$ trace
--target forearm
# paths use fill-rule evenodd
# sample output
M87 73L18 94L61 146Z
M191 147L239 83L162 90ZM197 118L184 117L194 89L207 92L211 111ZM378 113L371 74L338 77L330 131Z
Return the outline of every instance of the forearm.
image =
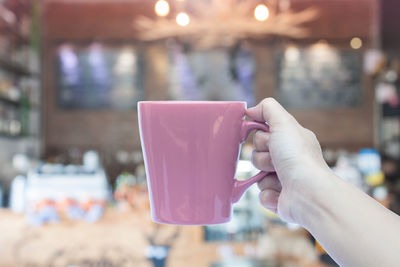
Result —
M296 213L299 221L321 244L340 266L398 266L400 262L400 217L385 208L366 194L340 179L329 170L322 170L317 172L321 177L315 177L314 190L307 190L307 194L297 196L299 204Z

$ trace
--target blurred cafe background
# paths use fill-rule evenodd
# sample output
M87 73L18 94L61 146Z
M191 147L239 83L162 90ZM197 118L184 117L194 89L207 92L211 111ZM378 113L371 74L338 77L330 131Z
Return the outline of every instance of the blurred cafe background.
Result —
M233 266L337 266L307 231L297 225L285 223L258 203L258 187L252 187L235 207L231 223L210 226L175 226L159 225L151 222L144 166L139 137L136 105L139 100L241 100L252 106L266 97L275 97L305 126L317 133L326 160L337 175L355 185L395 212L400 214L400 19L400 2L396 0L56 0L0 0L0 266L208 266L212 267ZM253 146L250 138L243 146L237 169L237 179L246 179L256 172L250 161Z

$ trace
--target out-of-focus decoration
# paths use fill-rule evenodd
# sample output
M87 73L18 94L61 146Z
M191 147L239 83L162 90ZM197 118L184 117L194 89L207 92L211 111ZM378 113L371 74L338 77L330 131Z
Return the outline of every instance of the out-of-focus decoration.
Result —
M378 186L384 183L385 179L384 173L380 171L380 172L375 173L366 175L365 178L368 185L373 187L374 186Z
M118 176L116 180L115 185L114 197L117 202L117 206L118 210L123 211L128 211L134 209L134 210L147 211L149 210L149 204L147 188L144 180L138 178L132 174L128 172L123 172Z
M168 89L169 99L182 100L219 100L246 101L249 107L255 104L254 87L254 83L253 79L254 73L254 60L250 51L244 47L238 46L229 51L221 49L183 51L182 47L178 45L173 45L169 57L169 80Z
M110 196L110 191L105 172L101 167L95 171L88 171L81 165L67 165L46 163L28 172L26 193L28 205L44 199L51 199L56 200L63 199L67 197L78 201L82 201L91 198L98 200L107 200Z
M337 160L336 164L332 169L336 175L363 191L366 191L365 183L362 175L355 165L356 164L352 164L352 160L349 156L341 155Z
M358 160L357 158L358 166L359 170L364 174L370 174L379 172L381 169L381 164L380 155L378 151L374 149L367 148L361 149L358 154Z
M67 44L60 45L57 52L58 67L57 71L58 101L59 106L66 109L104 109L108 108L115 109L132 109L136 108L136 103L143 98L143 80L141 59L141 55L135 47L131 46L114 46L98 43L93 43L86 46Z
M381 169L381 158L379 153L376 149L364 148L358 153L358 157L357 161L359 170L362 172L365 178L366 182L369 186L374 187L380 185L384 183L385 179L384 175Z
M28 222L30 225L39 226L46 223L56 223L60 221L60 217L57 212L56 206L54 201L48 199L44 199L42 200L35 203L35 204L27 213Z
M394 159L400 159L400 122L397 116L391 116L389 117L384 117L381 122L380 131L380 147L383 154L390 157Z
M399 61L394 60L386 66L382 68L376 77L376 85L375 89L376 93L376 101L381 104L388 104L390 107L395 108L399 106L399 99L398 90L397 86L398 86L400 66Z
M367 74L374 75L378 73L384 66L385 62L385 57L382 51L377 49L368 49L364 54L364 58L363 60L364 64L363 68L365 73Z
M361 84L361 74L362 58L360 53L354 51L340 50L331 46L325 42L321 41L309 47L305 48L290 45L278 56L278 82L277 97L282 104L289 108L317 108L357 106L362 103Z
M385 55L382 51L374 50L365 59L376 63L374 64L369 64L376 67L369 67L373 71L368 72L374 80L375 86L375 99L378 104L376 107L379 112L379 132L376 133L379 138L379 145L382 155L390 157L394 159L400 159L400 122L399 118L400 114L400 98L399 94L400 82L400 59L395 55Z
M138 33L139 39L150 41L177 37L182 38L187 37L187 41L192 41L201 47L226 46L230 46L240 40L247 38L261 38L267 35L280 35L295 38L304 38L311 34L302 24L315 20L319 13L315 8L310 8L300 11L295 11L289 10L290 2L286 1L285 5L280 5L277 0L269 1L276 8L272 11L268 6L259 1L217 0L205 1L171 1L171 5L175 6L178 14L176 17L167 17L167 4L162 1L156 2L155 11L159 17L154 18L150 18L142 16L136 19L133 24ZM254 13L254 17L248 15Z
M37 163L29 160L25 155L15 155L13 159L14 168L21 174L14 178L11 184L10 196L9 200L11 210L15 213L26 213L29 225L38 225L61 221L65 219L72 220L84 220L88 222L95 222L101 218L106 203L110 198L111 191L108 184L106 175L99 161L99 157L97 151L87 151L83 156L83 165L68 165L45 163Z
M135 191L134 186L136 182L135 176L127 172L123 172L117 177L115 185L114 197L118 202L118 209L123 210L127 210L132 206L134 205Z
M37 202L32 206L28 208L27 215L28 222L30 225L39 226L48 223L55 223L60 222L65 219L74 221L79 220L83 220L90 223L93 223L97 221L102 217L106 202L92 199L87 199L80 202L70 198L64 198L57 201L52 200L48 199L43 199Z
M375 96L378 103L382 104L386 103L393 107L394 107L398 106L399 102L399 97L395 85L391 83L381 82L376 85L376 92Z
M362 40L360 39L362 38L357 37L353 37L350 41L350 46L352 49L356 49L356 50L361 48L363 44Z
M385 186L381 185L374 188L372 192L372 197L382 204L383 205L388 208L390 203L389 196L388 188Z
M66 217L71 220L84 220L88 222L94 222L98 221L101 217L103 213L105 206L105 201L101 200L96 200L92 198L87 198L80 201L75 200L70 198L65 198L58 202L57 205L58 210Z

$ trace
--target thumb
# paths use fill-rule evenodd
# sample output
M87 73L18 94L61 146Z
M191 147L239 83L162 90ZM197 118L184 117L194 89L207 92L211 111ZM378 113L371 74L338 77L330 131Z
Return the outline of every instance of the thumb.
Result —
M259 103L259 104L254 107L250 108L246 110L246 115L253 119L257 121L266 122L268 123L270 127L275 127L282 123L286 122L294 118L273 98L266 98Z

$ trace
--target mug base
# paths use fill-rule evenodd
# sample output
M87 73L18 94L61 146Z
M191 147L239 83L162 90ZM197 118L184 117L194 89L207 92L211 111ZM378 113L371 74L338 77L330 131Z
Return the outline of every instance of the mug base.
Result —
M175 225L194 226L199 226L212 225L225 223L229 222L231 218L226 218L218 220L210 221L195 221L189 222L185 221L173 220L155 219L157 218L152 217L152 221L156 223L162 224Z

